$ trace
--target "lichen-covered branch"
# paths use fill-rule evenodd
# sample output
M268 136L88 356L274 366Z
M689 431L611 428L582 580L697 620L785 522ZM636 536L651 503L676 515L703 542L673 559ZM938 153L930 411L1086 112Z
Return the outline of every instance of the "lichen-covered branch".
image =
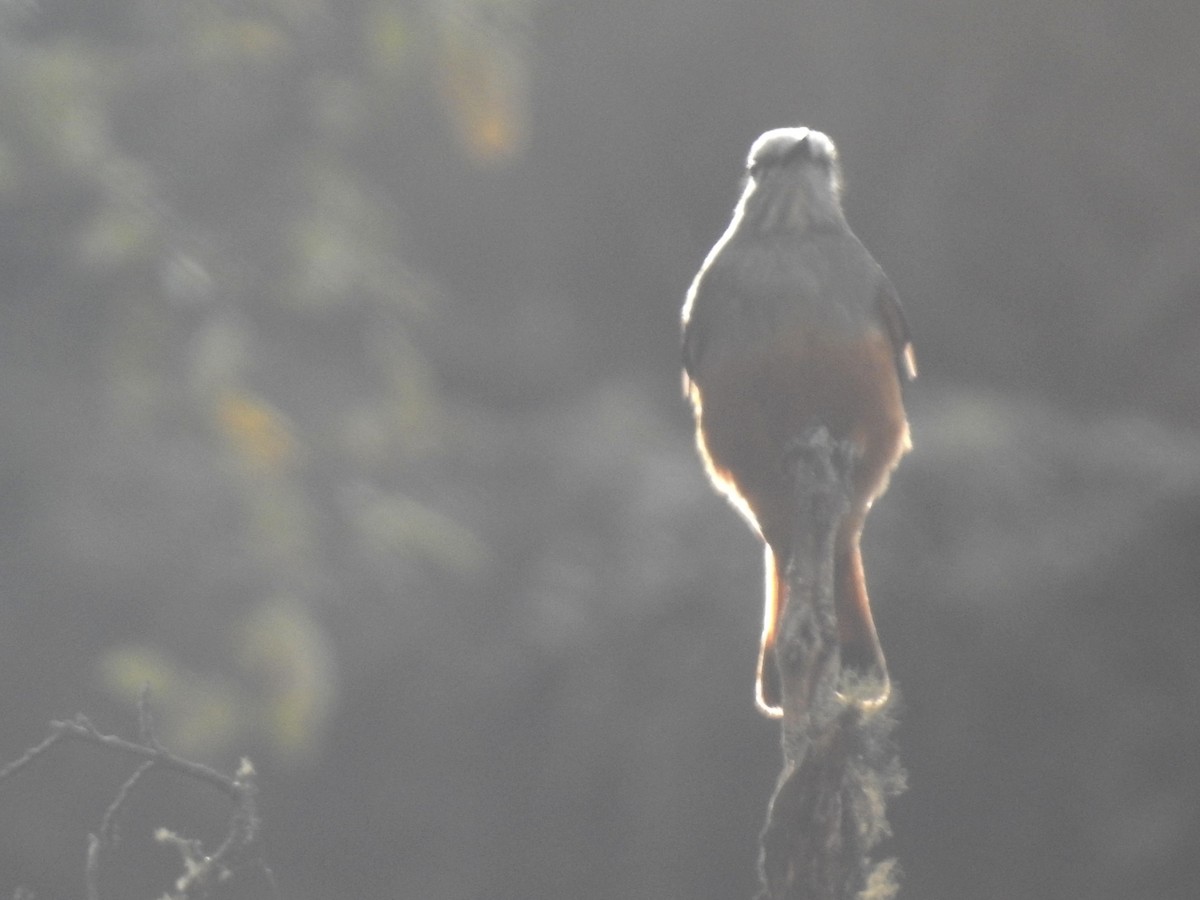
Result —
M834 595L834 536L848 505L853 458L847 446L833 441L822 427L796 442L790 460L794 476L795 539L787 572L788 600L780 625L776 657L782 697L782 738L784 767L771 800L761 842L759 900L886 900L896 893L895 860L873 861L870 852L889 832L885 814L886 800L902 791L904 776L888 738L895 721L888 709L865 709L853 701L853 687L842 684Z

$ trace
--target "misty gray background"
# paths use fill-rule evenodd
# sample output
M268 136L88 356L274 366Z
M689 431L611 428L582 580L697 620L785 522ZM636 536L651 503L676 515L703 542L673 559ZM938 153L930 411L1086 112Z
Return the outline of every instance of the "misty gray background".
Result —
M751 706L761 572L756 542L703 481L679 389L678 310L690 277L727 222L748 144L765 128L803 123L833 136L847 172L847 217L901 291L922 371L908 395L915 446L868 522L865 556L879 630L904 702L897 737L911 786L889 811L908 899L1186 900L1200 878L1200 608L1200 364L1200 4L1076 0L727 3L708 0L382 2L46 0L0 10L0 757L10 761L44 736L49 719L87 712L102 729L132 734L137 686L151 682L161 739L175 751L230 770L247 753L260 769L268 856L287 898L749 898L755 890L756 840L779 763L776 727ZM81 895L85 840L129 768L89 748L65 748L0 790L0 896L26 885L41 899ZM160 896L179 863L146 837L160 823L212 841L223 828L224 800L165 776L139 793L105 883L108 896ZM249 880L229 896L264 896Z

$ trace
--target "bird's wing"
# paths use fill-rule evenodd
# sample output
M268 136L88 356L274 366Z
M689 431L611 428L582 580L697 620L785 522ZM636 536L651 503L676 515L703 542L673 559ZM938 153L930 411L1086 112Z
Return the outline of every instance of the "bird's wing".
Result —
M889 280L885 276L879 290L876 301L876 309L885 326L894 348L896 365L902 381L911 381L917 377L917 366L909 328L897 292Z

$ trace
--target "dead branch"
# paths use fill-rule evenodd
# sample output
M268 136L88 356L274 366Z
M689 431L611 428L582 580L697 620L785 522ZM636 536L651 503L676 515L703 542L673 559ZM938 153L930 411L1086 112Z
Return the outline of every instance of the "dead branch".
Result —
M101 733L83 714L69 720L51 722L51 735L16 760L0 768L0 786L61 743L74 739L143 761L121 786L105 811L97 831L89 835L84 875L88 900L100 900L100 876L102 856L116 847L120 839L118 821L136 787L152 769L171 771L213 787L230 798L234 806L228 830L218 849L209 854L198 841L183 838L163 828L154 835L159 843L175 846L180 852L185 873L176 881L170 900L186 900L208 896L218 883L225 883L238 872L256 871L269 887L271 896L279 896L273 873L257 852L261 823L257 810L257 790L254 767L245 758L232 777L211 768L175 755L163 748L154 735L148 697L145 693L139 703L139 743Z

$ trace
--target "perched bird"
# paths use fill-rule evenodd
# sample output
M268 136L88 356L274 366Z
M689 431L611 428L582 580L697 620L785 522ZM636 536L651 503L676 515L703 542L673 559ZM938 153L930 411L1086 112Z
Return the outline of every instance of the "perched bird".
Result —
M765 671L787 596L785 569L789 559L794 513L787 463L789 445L814 426L824 426L835 440L849 442L854 452L851 505L838 529L835 546L835 604L842 663L876 685L876 694L857 701L865 710L884 706L891 690L886 665L871 613L860 550L860 535L871 504L886 489L891 471L911 445L900 385L917 375L909 332L894 286L848 225L841 204L842 178L835 145L825 134L802 127L768 130L750 148L745 186L728 228L709 253L689 289L683 311L684 389L695 410L698 447L712 482L744 516L765 543L766 593L756 692L757 705L768 716L782 715Z

